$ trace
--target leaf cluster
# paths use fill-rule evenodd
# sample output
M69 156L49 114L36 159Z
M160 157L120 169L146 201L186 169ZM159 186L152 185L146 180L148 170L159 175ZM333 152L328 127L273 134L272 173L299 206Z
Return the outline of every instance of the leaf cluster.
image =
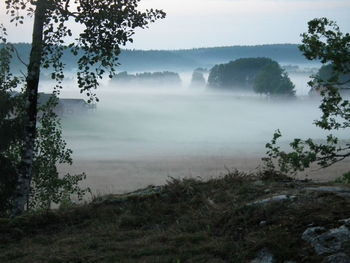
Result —
M21 81L21 79L11 74L9 66L12 55L12 46L8 44L6 40L7 32L5 28L0 24L0 37L2 42L0 49L0 140L0 216L11 207L11 202L16 184L16 167L13 161L19 158L15 150L18 145L20 145L24 137L23 122L23 115L19 113L23 110L22 96L14 96L13 91Z

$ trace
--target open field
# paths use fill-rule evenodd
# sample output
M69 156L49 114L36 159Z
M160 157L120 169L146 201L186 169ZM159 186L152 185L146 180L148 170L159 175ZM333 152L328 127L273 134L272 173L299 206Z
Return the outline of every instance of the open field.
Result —
M98 193L118 193L132 190L152 184L163 184L169 178L197 177L208 178L220 176L228 170L237 169L248 172L256 169L265 153L265 144L270 141L275 130L280 129L282 133L281 144L285 148L293 138L309 138L322 139L328 134L312 124L320 115L318 108L319 101L303 96L307 91L306 82L308 78L304 75L294 78L299 96L294 100L273 100L253 94L216 92L184 88L160 88L156 89L136 88L125 89L113 86L107 83L99 90L101 102L97 106L96 110L82 116L72 116L63 120L64 135L70 148L74 151L73 157L74 163L73 167L60 167L62 172L87 173L87 179L85 183ZM316 180L332 180L350 169L349 160L343 163L325 170L308 171L309 177ZM340 138L347 138L346 132L340 132ZM65 96L74 96L67 88Z
M202 156L175 156L164 157L158 156L157 158L153 157L149 157L125 160L121 159L113 160L75 160L73 167L61 167L61 172L71 172L80 173L84 170L87 174L87 178L84 183L92 189L94 194L123 193L145 187L149 185L161 185L171 178L196 178L200 177L206 179L220 176L227 173L228 169L232 171L236 169L247 172L255 170L261 163L259 157L239 156L215 156L208 157ZM329 181L334 180L344 173L349 171L350 163L350 159L326 169L311 169L305 173L298 175L298 178L303 179L308 174L307 178L316 181Z

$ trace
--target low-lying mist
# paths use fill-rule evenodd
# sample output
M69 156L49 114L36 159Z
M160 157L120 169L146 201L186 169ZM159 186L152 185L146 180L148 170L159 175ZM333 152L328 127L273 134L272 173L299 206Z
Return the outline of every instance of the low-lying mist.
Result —
M251 94L214 93L196 90L143 90L139 89L123 91L110 89L104 91L96 110L88 113L84 116L74 116L64 120L64 133L69 143L77 156L82 157L100 159L120 158L149 155L178 154L186 154L195 155L207 152L214 154L245 152L262 152L261 146L271 139L273 133L278 127L285 135L285 139L296 137L322 137L323 133L317 128L312 125L312 121L318 117L317 102L312 100L278 101L271 100Z
M294 138L305 138L323 139L327 133L312 124L320 115L318 99L312 99L305 95L307 78L304 76L304 86L299 76L297 87L297 98L293 100L278 100L250 93L211 92L205 89L190 89L185 86L176 88L159 87L153 88L129 88L117 87L106 82L98 91L100 100L96 109L79 116L72 116L63 119L63 132L68 145L74 152L73 156L80 169L92 176L88 183L100 191L118 191L129 190L149 184L163 183L168 176L216 176L227 168L254 169L265 152L265 144L270 141L275 130L280 129L283 135L281 142L286 144ZM61 95L74 97L77 91L68 89ZM338 134L345 138L345 134Z

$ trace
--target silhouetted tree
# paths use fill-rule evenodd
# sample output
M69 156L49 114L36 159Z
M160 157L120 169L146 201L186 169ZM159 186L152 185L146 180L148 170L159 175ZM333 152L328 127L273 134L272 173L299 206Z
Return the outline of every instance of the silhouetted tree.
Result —
M58 173L57 164L72 164L71 150L66 148L66 144L63 139L59 120L54 112L55 107L58 101L58 97L50 95L45 103L40 104L37 133L34 146L32 181L30 188L30 194L27 201L27 208L39 208L46 209L50 208L52 203L59 203L64 200L68 202L73 194L79 199L90 189L81 189L77 184L85 178L85 174L77 174L73 175L67 174L60 177ZM25 94L17 91L21 87L25 87L25 78L15 76L10 72L9 61L12 54L13 48L12 44L6 43L6 31L2 31L4 35L0 38L4 42L0 46L0 134L1 141L0 146L0 216L8 216L14 204L16 189L18 178L18 168L21 157L21 150L24 144L25 138L24 134L25 106Z
M38 87L41 67L52 68L52 79L58 81L54 92L59 93L64 76L63 71L64 65L61 61L64 49L70 49L73 55L78 56L78 70L77 75L79 88L86 93L90 101L98 100L94 91L99 85L98 81L106 71L111 77L114 73L120 51L120 46L132 40L135 28L144 28L150 23L165 16L164 11L151 9L141 12L136 9L140 0L117 1L103 0L80 1L76 0L5 0L6 7L14 22L21 24L24 18L22 11L34 17L33 35L26 82L27 109L25 131L25 141L19 168L13 215L21 214L24 210L29 196L31 183L35 140L36 135ZM75 40L67 45L63 45L66 38L72 36L72 31L67 24L71 19L84 28Z

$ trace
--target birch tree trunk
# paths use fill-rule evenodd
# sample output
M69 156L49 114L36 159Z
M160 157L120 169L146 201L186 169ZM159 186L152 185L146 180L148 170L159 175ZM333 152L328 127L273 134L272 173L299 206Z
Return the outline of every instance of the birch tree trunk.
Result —
M45 22L46 4L46 0L38 0L36 4L36 8L35 12L31 51L26 82L26 116L25 141L18 172L18 177L17 186L15 194L15 198L12 212L12 216L16 216L22 214L25 210L26 204L27 204L30 192L30 188L32 177L32 171L34 152L34 146L36 134L37 111L38 97L38 87L40 75L40 69L43 47L43 31Z

